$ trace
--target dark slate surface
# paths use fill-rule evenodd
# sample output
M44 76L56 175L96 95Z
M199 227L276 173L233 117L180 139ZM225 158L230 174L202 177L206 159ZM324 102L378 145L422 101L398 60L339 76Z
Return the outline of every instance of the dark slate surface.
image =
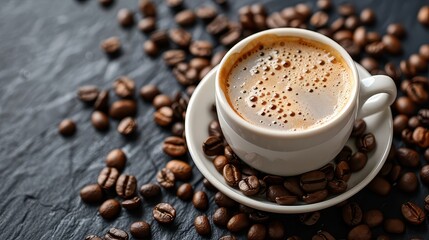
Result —
M143 211L132 215L123 210L119 218L109 222L97 215L97 207L84 204L80 201L79 191L84 185L95 182L98 174L104 165L104 157L111 149L121 148L127 153L129 160L124 172L136 175L139 185L154 181L155 173L170 159L160 150L160 144L168 132L158 127L151 121L153 110L148 104L139 103L138 121L139 131L138 138L132 141L124 139L113 129L106 133L99 133L92 128L89 121L91 110L76 100L75 91L80 85L95 84L102 88L109 88L116 76L126 74L135 79L139 86L149 83L156 83L162 91L171 94L181 89L160 59L150 59L142 53L141 44L146 37L135 29L123 30L118 26L115 16L118 9L124 7L136 9L136 0L120 0L110 9L102 9L95 0L82 1L28 0L2 0L0 10L0 190L0 239L83 239L85 235L92 233L103 235L111 226L127 229L133 221L143 219L152 224L153 239L198 239L192 224L195 216L201 213L190 204L178 200L173 194L163 191L163 200L172 204L177 208L178 216L173 226L168 227L160 226L152 219L151 212L154 203L145 202ZM360 0L355 2L359 9L370 6L378 12L377 30L383 33L388 23L401 22L407 26L408 36L405 40L405 57L417 51L420 44L428 42L429 30L418 24L415 17L419 7L427 1L380 1ZM320 229L328 230L340 239L345 237L348 229L339 218L340 210L334 207L323 211L321 220L314 226L306 227L299 223L296 215L273 216L285 220L287 235L297 234L307 239ZM364 190L353 198L363 205L363 209L379 208L389 217L400 216L400 203L411 199L422 205L422 199L429 191L424 187L415 194L402 194L395 189L389 198L380 198ZM99 49L99 41L114 35L120 36L124 45L124 56L110 62ZM62 138L57 132L57 125L63 118L72 118L78 123L78 131L72 138ZM158 28L166 29L175 25L172 20L172 12L158 0ZM427 238L427 223L420 226L408 226L405 235L391 237L397 239L413 237ZM263 1L270 12L295 4L296 0L284 1ZM255 1L231 1L229 7L223 10L230 17L236 20L238 7ZM210 39L200 24L191 28L195 39ZM194 166L192 182L197 190L203 188L201 175ZM227 234L226 230L213 227L212 240ZM205 214L210 215L214 212L213 192L209 192L211 207ZM188 7L203 5L202 1L185 1ZM206 4L215 5L213 1L205 0ZM375 233L380 233L382 229L376 228ZM305 0L314 7L314 2ZM110 126L115 127L117 123L113 122ZM334 1L338 4L344 1Z

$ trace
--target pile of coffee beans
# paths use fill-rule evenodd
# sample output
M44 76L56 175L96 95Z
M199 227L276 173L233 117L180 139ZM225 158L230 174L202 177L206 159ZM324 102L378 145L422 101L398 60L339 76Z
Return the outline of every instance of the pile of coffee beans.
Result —
M160 148L172 159L161 169L155 170L153 182L143 184L137 191L139 179L124 172L128 157L121 149L114 149L106 156L106 167L101 170L96 183L89 184L81 189L80 195L83 203L99 205L99 213L102 218L114 220L123 208L130 213L142 207L144 201L153 201L157 204L152 210L153 219L160 224L169 224L179 221L175 207L171 204L162 201L162 188L168 194L174 194L184 202L188 201L201 212L193 221L196 234L210 237L214 227L225 228L232 233L219 239L238 239L233 235L247 233L248 239L302 239L298 236L290 235L280 218L289 217L306 226L314 226L323 216L323 211L289 216L280 216L253 209L237 203L215 189L207 180L203 181L206 191L194 190L195 186L189 183L192 178L192 165L183 160L188 151L184 134L184 120L189 99L201 79L220 62L228 49L243 38L261 30L280 27L291 27L311 29L332 38L347 50L349 54L372 74L386 74L395 80L400 91L398 97L393 106L395 139L401 141L392 147L387 160L379 173L366 189L383 198L390 197L396 188L405 195L417 192L423 184L429 184L429 165L420 160L429 161L429 78L418 75L426 71L429 60L429 44L423 44L416 53L403 57L402 40L408 35L405 27L399 22L389 23L384 33L372 31L372 25L377 23L376 13L369 8L359 10L348 2L336 6L331 0L318 0L313 4L300 3L270 12L261 4L246 5L237 10L238 21L229 20L219 9L226 9L227 0L216 0L221 8L205 5L192 9L187 8L183 0L168 0L164 1L175 15L172 19L177 26L170 29L160 28L157 22L159 16L156 4L150 0L139 0L136 9L120 9L116 15L118 26L130 30L136 26L144 35L146 40L142 44L143 52L151 58L161 58L170 69L176 81L186 89L172 97L160 91L156 85L144 85L138 90L136 81L129 76L118 76L109 89L91 85L81 86L76 93L84 105L93 109L90 121L97 131L108 131L114 121L116 131L132 140L143 124L136 121L139 102L136 98L136 91L144 102L151 103L154 109L153 121L162 128L169 129L172 134L161 143ZM218 121L212 121L209 126L209 137L204 144L204 152L213 158L214 167L224 176L225 182L249 197L263 195L270 201L283 205L290 205L298 202L311 203L321 201L333 194L344 192L351 174L363 168L368 160L367 153L373 150L376 145L374 135L365 132L365 122L357 120L353 133L358 151L354 153L346 146L335 159L334 163L317 170L293 177L270 176L257 171L243 164L224 141ZM358 201L350 200L337 205L341 210L339 216L348 227L348 236L335 236L324 228L314 232L312 239L381 239L400 238L409 226L423 224L429 207L429 196L417 202L408 201L388 211L401 213L403 217L391 217L389 213L363 206ZM100 47L109 59L123 57L126 53L122 47L123 39L113 36L101 41ZM130 225L129 232L134 238L151 238L151 226L147 221L141 220ZM75 120L67 118L58 125L58 132L64 136L72 136L77 130ZM112 227L103 237L88 235L85 239L128 239L128 233ZM195 25L200 21L204 24L205 31L213 37L212 41L197 39L188 27ZM426 28L429 24L429 6L422 6L417 15L418 21ZM206 211L212 195L218 208L209 216ZM101 6L106 7L112 4L114 0L98 0ZM403 58L397 66L391 58ZM141 19L137 20L137 13L141 14Z

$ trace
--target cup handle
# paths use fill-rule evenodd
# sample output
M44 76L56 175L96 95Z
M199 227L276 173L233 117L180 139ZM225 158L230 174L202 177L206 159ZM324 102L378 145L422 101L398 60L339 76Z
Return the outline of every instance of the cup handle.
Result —
M394 82L390 77L382 75L377 75L369 77L360 80L360 84L359 105L357 116L358 119L374 114L383 110L392 104L396 98L397 92L396 86ZM373 100L369 98L378 95L378 99Z

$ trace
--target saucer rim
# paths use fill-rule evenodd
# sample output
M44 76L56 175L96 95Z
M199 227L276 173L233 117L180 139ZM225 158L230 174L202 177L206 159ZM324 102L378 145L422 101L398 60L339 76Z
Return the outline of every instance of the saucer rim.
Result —
M186 114L185 131L186 139L190 155L195 165L202 175L206 178L220 191L237 202L256 209L268 212L277 213L285 213L289 214L310 212L327 208L339 203L353 196L361 190L372 181L381 169L385 162L391 147L392 139L393 141L392 114L390 108L389 107L377 114L387 115L388 119L387 123L391 131L388 135L387 146L382 154L381 158L369 174L354 186L343 193L335 196L324 201L310 204L294 205L275 205L275 203L264 201L254 198L247 197L237 190L223 184L213 175L216 173L211 173L199 157L201 155L196 152L202 152L195 147L199 144L193 144L191 130L190 124L191 120L189 120L191 114ZM211 79L215 77L218 67L217 65L204 78L194 91L188 106L188 111L191 111L197 101L195 96L199 96L200 91ZM371 76L362 66L356 63L356 67L360 78ZM204 159L209 160L206 156ZM371 157L367 160L370 161Z

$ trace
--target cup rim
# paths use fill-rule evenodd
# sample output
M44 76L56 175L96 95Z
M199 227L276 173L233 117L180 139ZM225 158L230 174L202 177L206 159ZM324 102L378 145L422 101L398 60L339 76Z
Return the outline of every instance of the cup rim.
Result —
M341 122L355 107L359 90L359 76L354 61L344 48L340 46L337 42L328 37L316 32L304 29L294 28L277 28L258 32L243 39L231 48L225 55L219 65L219 69L216 74L215 85L215 95L220 104L220 106L229 117L242 127L249 131L257 133L261 135L276 137L286 137L299 138L311 136L319 134L335 128L337 123ZM283 131L275 129L271 129L253 124L247 121L236 113L228 103L226 95L220 85L220 75L221 69L231 55L237 52L249 42L253 41L265 35L274 35L300 37L320 42L329 46L335 49L345 61L351 71L354 83L351 93L351 97L347 102L340 112L326 122L319 126L314 127L298 131Z

